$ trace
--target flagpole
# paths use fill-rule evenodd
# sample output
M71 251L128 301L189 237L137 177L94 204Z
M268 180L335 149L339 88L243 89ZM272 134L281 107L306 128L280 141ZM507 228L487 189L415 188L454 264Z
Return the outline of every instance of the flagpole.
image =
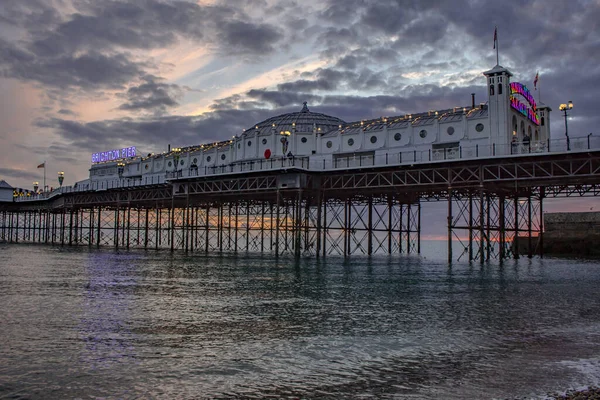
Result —
M44 161L44 168L43 166L44 172L44 192L46 192L46 161Z
M496 45L497 65L499 65L499 47L497 35L496 36ZM497 33L497 30L496 31Z

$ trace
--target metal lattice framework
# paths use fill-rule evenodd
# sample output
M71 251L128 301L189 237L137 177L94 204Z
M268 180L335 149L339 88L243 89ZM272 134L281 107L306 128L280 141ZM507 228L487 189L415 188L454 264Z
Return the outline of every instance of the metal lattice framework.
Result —
M30 242L67 245L110 246L121 248L163 249L210 252L268 252L278 255L345 256L421 252L421 201L446 201L448 205L448 226L449 258L453 260L452 243L459 240L464 250L458 257L467 257L471 260L503 259L524 254L531 256L543 248L543 200L547 198L600 196L600 152L586 152L438 162L392 167L367 167L323 172L296 168L174 179L166 184L64 194L45 200L0 204L0 239L11 242Z

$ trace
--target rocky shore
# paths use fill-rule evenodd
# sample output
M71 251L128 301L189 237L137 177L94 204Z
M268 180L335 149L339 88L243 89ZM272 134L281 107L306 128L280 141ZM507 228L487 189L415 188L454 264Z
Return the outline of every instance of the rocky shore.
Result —
M588 387L587 389L576 391L570 391L563 395L553 395L552 399L559 400L600 400L600 388L596 387Z

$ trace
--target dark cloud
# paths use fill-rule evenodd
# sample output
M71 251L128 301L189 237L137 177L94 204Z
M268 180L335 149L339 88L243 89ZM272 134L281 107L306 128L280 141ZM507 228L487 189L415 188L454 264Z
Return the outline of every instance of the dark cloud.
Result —
M168 143L184 146L222 140L240 133L251 124L264 120L271 116L273 111L268 108L258 110L219 110L208 113L200 117L182 116L173 116L133 119L129 118L88 122L84 122L53 118L37 120L35 125L39 128L49 129L59 136L61 142L68 143L71 151L75 149L88 152L98 151L107 147L135 145L149 151L166 148Z
M126 54L104 54L92 51L81 55L65 55L53 57L38 57L26 51L20 49L4 41L0 41L0 70L5 77L15 78L20 80L37 82L47 86L63 89L73 87L88 89L115 88L120 88L129 81L143 73L143 68L148 65L131 61Z
M300 92L270 91L269 90L253 89L248 92L247 95L252 98L260 100L264 105L277 108L295 105L299 107L305 100L311 104L320 103L324 97Z
M51 0L22 0L14 1L8 0L2 2L2 7L0 7L0 22L12 26L23 27L33 32L41 30L53 25L58 24L61 20L61 16L55 6L55 2Z
M360 19L360 24L374 30L390 34L396 34L402 31L408 22L410 22L415 16L416 10L412 8L413 5L407 2L395 1L377 1L364 8L365 10ZM417 5L417 2L412 3Z
M73 110L65 109L61 109L57 111L59 113L57 114L66 115L75 116L79 115L77 113L72 111Z
M251 54L255 56L257 62L266 55L272 53L275 49L275 45L283 36L279 30L268 24L255 23L237 20L225 22L218 27L220 31L218 35L223 44L226 51L241 54Z
M135 86L131 86L122 96L128 100L118 108L121 110L132 111L139 111L150 112L156 114L163 114L167 112L169 108L175 107L179 105L178 100L182 98L184 89L175 84L168 84L160 81L160 78L152 76L147 76L143 78L143 82Z
M15 169L11 168L6 168L0 167L0 176L2 176L2 180L6 180L11 186L16 187L17 185L11 183L11 179L25 181L40 180L41 174L36 174L28 170Z
M365 7L370 2L367 0L328 0L324 2L325 7L320 14L320 18L325 21L331 22L340 25L350 25L361 15Z
M354 46L367 47L369 44L368 36L361 36L359 29L355 26L345 26L341 28L335 27L326 28L326 30L319 34L316 40L324 49L321 53L322 58L332 58L346 54L350 48Z
M268 23L253 20L242 10L225 5L203 6L187 1L145 0L126 1L104 0L100 2L93 0L80 0L72 3L72 8L62 7L62 14L57 10L58 6L51 2L46 4L35 0L26 0L21 3L12 2L6 8L0 8L0 21L14 21L10 24L26 29L19 42L0 38L0 72L6 77L36 82L45 86L63 89L89 90L120 89L140 76L154 71L157 67L150 58L135 58L130 51L164 48L175 43L181 38L192 40L206 40L223 54L231 56L238 54L255 54L263 60L266 55L273 52L278 41L282 40L283 32ZM144 104L130 102L123 107L127 109L145 108ZM163 105L168 106L167 101L163 96Z
M295 92L300 91L305 92L309 92L317 90L334 90L337 86L335 81L325 79L309 80L303 80L303 79L277 85L278 89L282 91L289 92Z
M78 11L72 15L55 29L38 37L30 46L35 53L41 56L74 52L84 50L112 50L117 46L128 49L145 49L160 48L175 42L178 35L198 40L203 36L204 21L209 17L211 8L203 8L195 4L182 1L169 3L155 0L140 0L129 2L104 0L83 3Z

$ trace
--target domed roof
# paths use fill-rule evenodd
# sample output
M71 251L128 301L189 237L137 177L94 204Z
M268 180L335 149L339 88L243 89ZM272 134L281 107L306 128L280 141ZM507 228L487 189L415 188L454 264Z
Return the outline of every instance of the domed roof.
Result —
M319 113L311 112L308 108L305 101L301 112L294 112L272 117L257 124L246 131L259 131L259 133L267 133L274 129L278 132L282 131L297 132L312 132L315 128L322 133L334 129L338 129L339 125L347 124L344 121L336 117L331 116Z

